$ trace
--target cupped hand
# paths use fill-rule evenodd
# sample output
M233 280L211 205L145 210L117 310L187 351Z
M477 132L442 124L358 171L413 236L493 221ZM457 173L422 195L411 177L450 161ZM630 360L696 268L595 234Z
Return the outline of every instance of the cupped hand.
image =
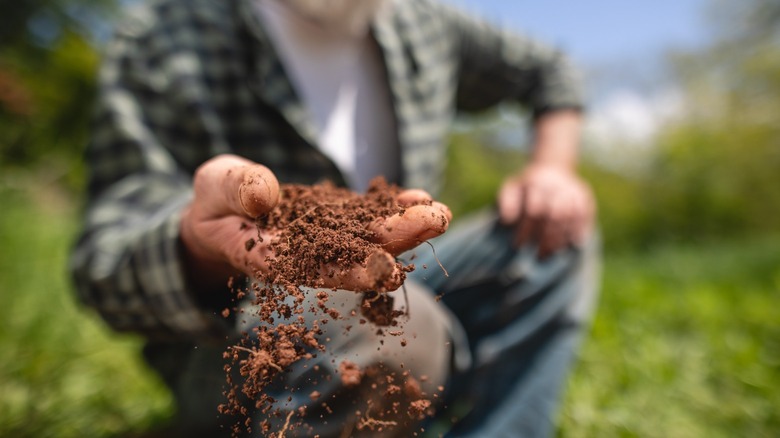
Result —
M513 244L518 247L525 244L538 244L538 255L543 258L567 246L580 246L594 227L596 205L591 188L571 170L559 166L539 164L532 164L519 174L511 177L505 181L500 190L498 198L499 216L502 223L513 228Z
M194 198L181 216L181 239L190 275L200 287L224 284L229 276L242 273L251 277L258 271L266 271L273 254L269 244L279 230L260 230L260 240L253 220L271 211L279 202L279 183L271 171L264 166L233 155L220 155L206 162L196 171L194 178ZM395 256L445 232L451 219L451 213L445 205L434 201L427 193L419 190L404 190L397 198L398 204L405 208L403 213L379 219L365 226L374 232L374 241L382 246L364 262L333 276L322 276L323 287L363 291L381 288L391 290L400 287L401 275L394 261ZM322 266L322 272L333 271L327 266Z

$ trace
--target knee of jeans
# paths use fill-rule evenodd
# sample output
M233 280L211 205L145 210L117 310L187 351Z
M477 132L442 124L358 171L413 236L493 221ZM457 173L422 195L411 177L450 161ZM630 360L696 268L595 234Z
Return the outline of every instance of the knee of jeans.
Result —
M397 320L397 326L379 327L363 319L359 312L344 311L341 318L324 325L320 336L325 349L313 357L295 362L269 390L277 401L274 409L289 412L305 407L305 418L313 418L325 414L329 422L356 420L353 413L370 411L388 420L411 425L408 413L404 409L400 418L394 418L380 407L389 402L409 405L419 399L427 399L435 404L442 399L443 387L450 376L453 359L465 354L469 358L465 336L452 324L457 324L444 306L437 302L431 292L419 284L408 282L405 289L392 292L394 309L404 313ZM330 295L341 293L356 295L347 291L333 291Z

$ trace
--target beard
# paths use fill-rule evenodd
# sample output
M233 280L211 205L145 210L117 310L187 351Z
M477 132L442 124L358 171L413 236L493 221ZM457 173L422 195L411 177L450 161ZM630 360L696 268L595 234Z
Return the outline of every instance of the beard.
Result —
M351 34L366 33L371 23L393 0L281 0L298 13L321 26L337 30L343 30Z

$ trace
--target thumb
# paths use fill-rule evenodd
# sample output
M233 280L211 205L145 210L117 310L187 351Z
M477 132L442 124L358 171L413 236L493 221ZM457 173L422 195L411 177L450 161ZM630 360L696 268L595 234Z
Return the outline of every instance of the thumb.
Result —
M243 158L232 155L220 155L207 161L197 169L194 178L195 203L199 203L206 216L213 218L229 215L239 215L255 218L268 212L276 206L279 201L279 183L273 173L266 167Z

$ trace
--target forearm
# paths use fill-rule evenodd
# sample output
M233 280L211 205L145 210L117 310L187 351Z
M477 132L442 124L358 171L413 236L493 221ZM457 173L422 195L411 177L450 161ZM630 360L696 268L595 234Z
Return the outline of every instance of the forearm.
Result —
M578 158L581 132L582 128L582 116L579 110L567 109L545 113L536 119L534 125L534 137L532 145L531 165L550 165L571 171L575 169Z

